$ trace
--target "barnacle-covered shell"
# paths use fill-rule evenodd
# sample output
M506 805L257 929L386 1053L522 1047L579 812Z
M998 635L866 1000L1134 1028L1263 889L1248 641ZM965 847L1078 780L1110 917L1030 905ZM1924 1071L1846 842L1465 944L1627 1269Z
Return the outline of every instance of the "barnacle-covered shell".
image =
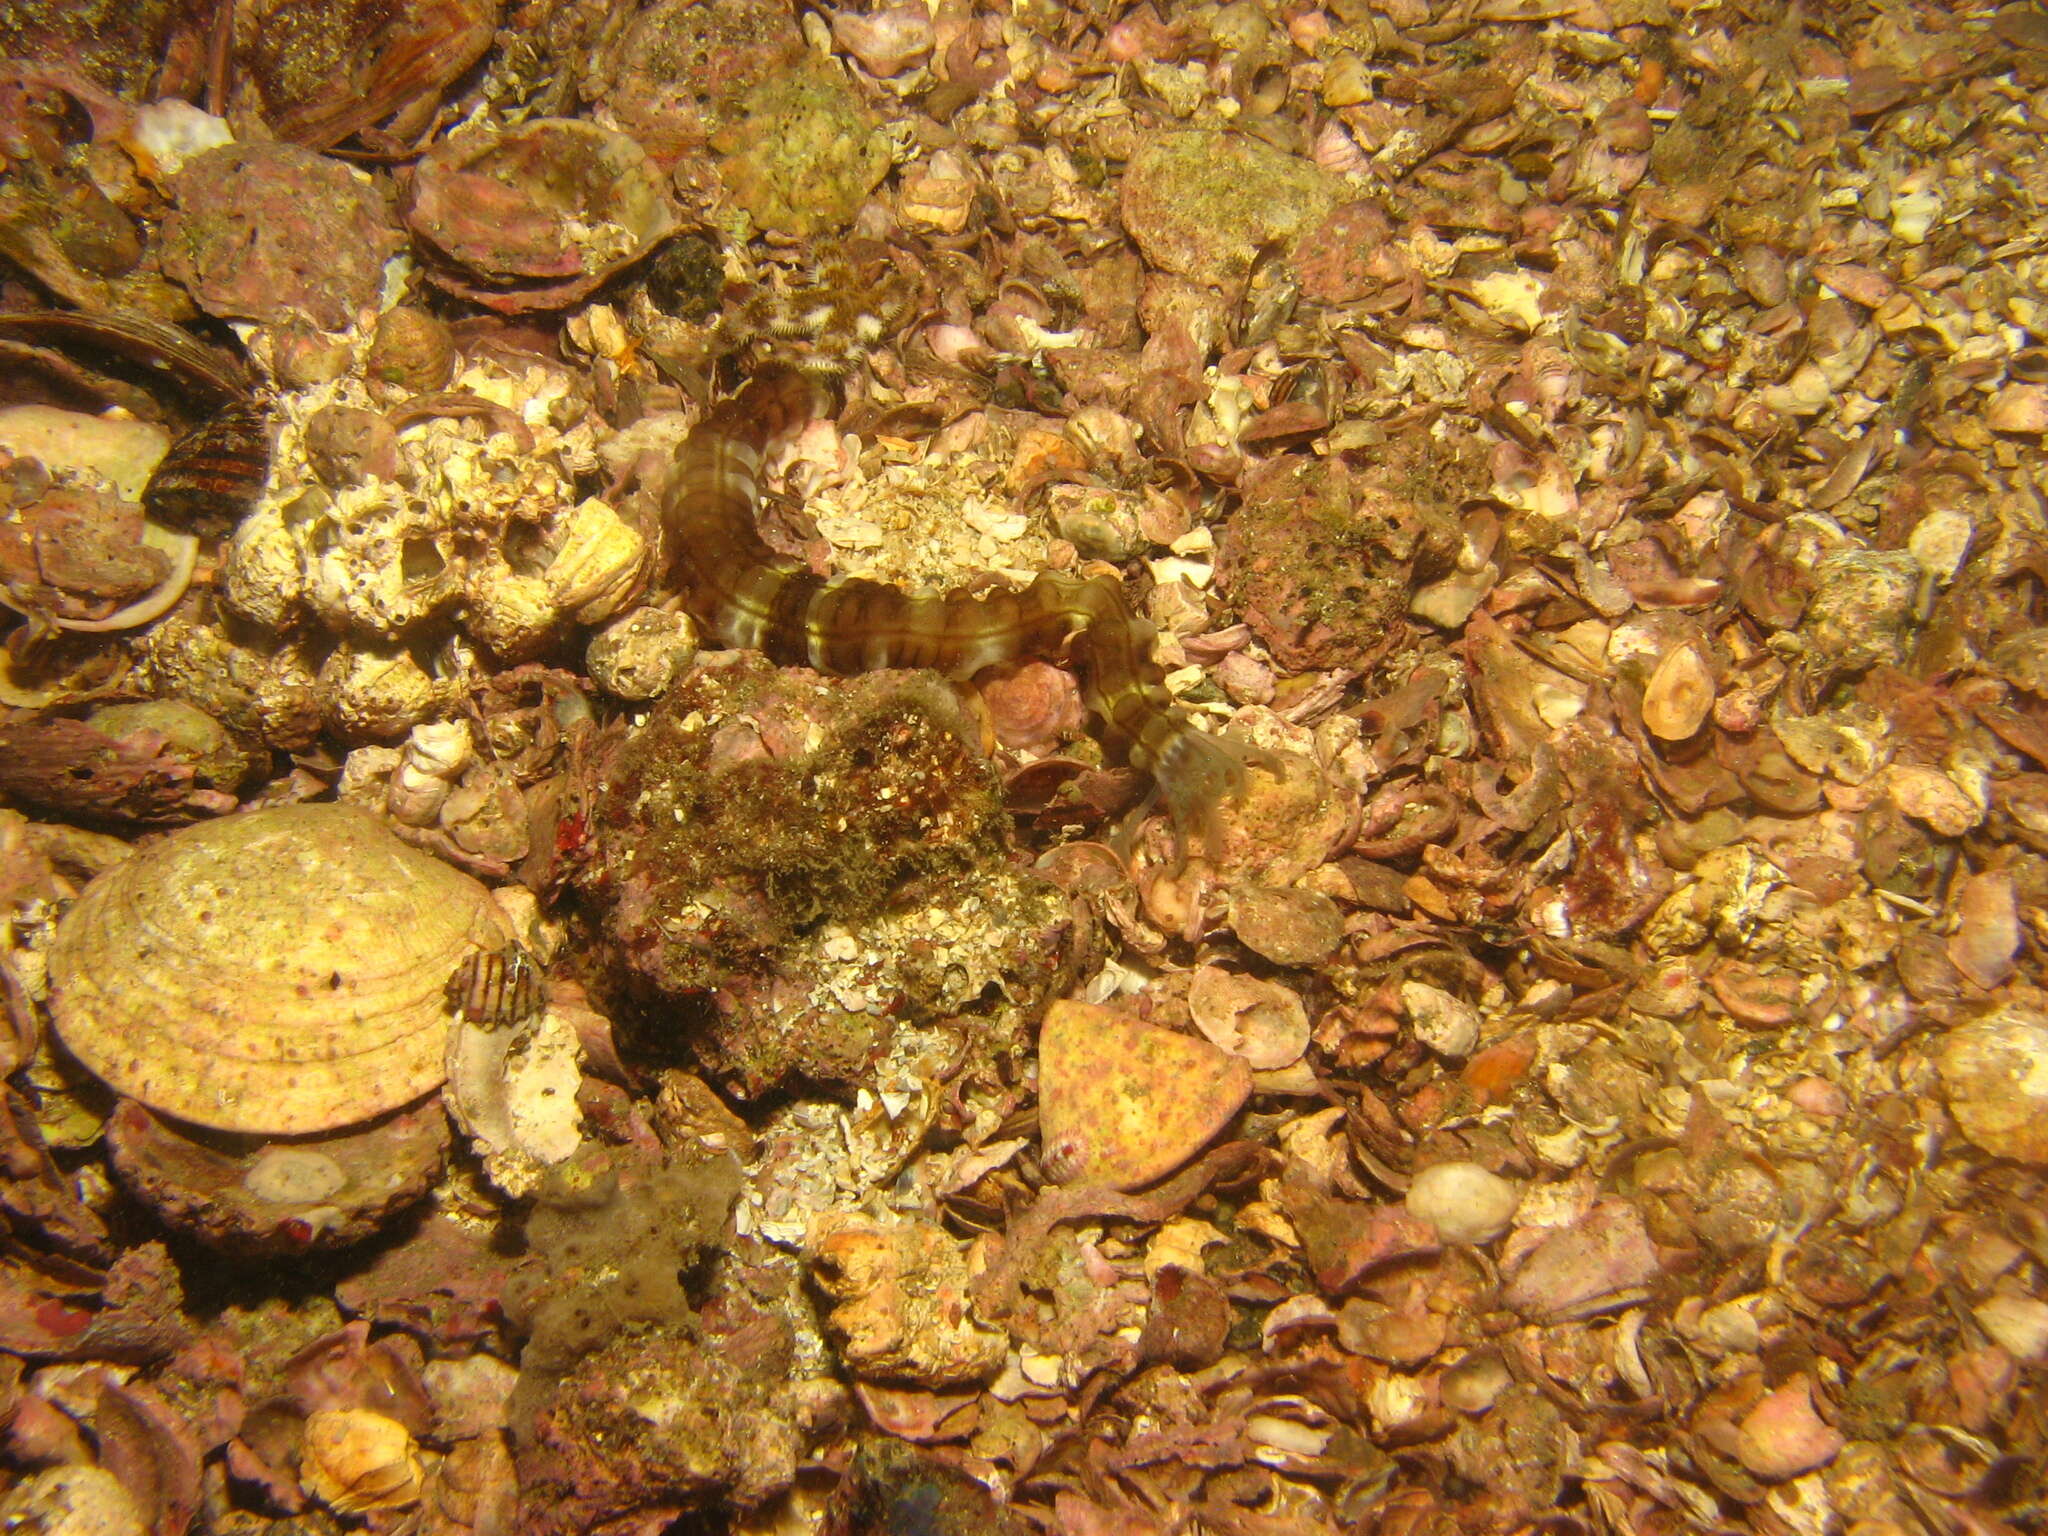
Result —
M288 1254L343 1246L369 1237L423 1198L442 1173L450 1140L447 1117L433 1101L363 1127L313 1140L251 1141L180 1128L127 1099L120 1104L105 1126L109 1158L127 1189L171 1227L216 1250L237 1254Z
M147 846L91 884L57 929L50 955L53 1020L63 1043L91 1072L155 1110L205 1126L252 1133L303 1134L355 1124L418 1098L442 1083L449 1016L444 988L471 945L488 894L478 882L397 840L382 824L359 810L333 804L264 809L190 827Z
M594 290L607 276L644 255L676 228L677 211L658 172L635 139L574 119L537 119L499 133L466 133L445 138L420 160L413 178L407 220L413 231L447 265L429 264L428 275L439 286L507 315L566 306Z
M429 673L409 650L388 650L344 645L336 649L321 667L315 692L331 727L348 740L393 740L445 709L452 691L451 685Z

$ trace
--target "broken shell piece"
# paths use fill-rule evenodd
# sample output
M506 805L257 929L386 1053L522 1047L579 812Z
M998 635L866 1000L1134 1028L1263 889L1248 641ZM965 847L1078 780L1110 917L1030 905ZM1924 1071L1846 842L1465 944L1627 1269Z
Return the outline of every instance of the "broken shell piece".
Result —
M1745 1470L1764 1482L1784 1482L1827 1464L1841 1451L1846 1441L1842 1433L1821 1418L1813 1405L1810 1381L1802 1374L1763 1396L1737 1426L1735 1453Z
M853 12L832 13L830 24L833 38L869 72L879 77L889 78L922 63L930 54L935 40L932 19L922 4L891 6L866 15Z
M1988 658L1990 668L2009 684L2038 698L2048 697L2048 628L2032 628L2015 633L1993 647Z
M144 485L169 446L170 437L162 427L150 423L72 411L45 404L20 404L0 407L0 450L16 458L37 460L55 476L69 472L91 483L104 483L124 501L139 502Z
M418 1501L424 1484L424 1471L411 1434L402 1424L382 1414L359 1408L322 1408L307 1416L299 1471L306 1490L338 1514L351 1515L404 1508Z
M585 660L592 677L608 694L631 701L653 699L665 693L695 655L697 642L694 622L686 615L642 606L611 623L591 639Z
M1040 1120L1046 1172L1058 1182L1095 1184L1133 1190L1167 1175L1199 1151L1237 1112L1251 1092L1251 1065L1201 1039L1129 1018L1096 1005L1061 1000L1048 1009L1040 1040Z
M300 1135L356 1124L421 1097L441 1084L449 1019L443 988L473 943L471 931L488 896L482 884L407 845L359 809L333 805L296 805L244 813L170 834L94 880L58 927L50 952L53 1022L65 1046L95 1075L154 1109L213 1129Z
M841 1340L841 1356L850 1370L864 1378L909 1380L932 1389L982 1381L994 1375L1004 1360L1006 1335L979 1322L968 1298L969 1272L966 1254L937 1223L915 1217L887 1224L854 1212L828 1212L814 1221L805 1245L821 1286L836 1302L827 1324Z
M1654 736L1666 741L1683 741L1696 734L1713 705L1716 690L1713 674L1696 643L1688 642L1674 647L1659 661L1646 688L1641 706L1643 723Z
M1309 1021L1299 996L1287 987L1255 977L1233 973L1216 966L1203 966L1194 973L1189 987L1189 1009L1196 1025L1213 1044L1243 1059L1256 1071L1276 1071L1295 1064L1305 1052L1310 1036Z
M645 538L605 502L592 497L569 510L554 525L551 536L560 541L542 576L555 607L570 614L579 623L599 623L613 616L633 594L644 569L647 549Z
M1469 1003L1427 983L1409 981L1401 983L1400 996L1415 1036L1439 1055L1455 1060L1469 1056L1480 1042L1481 1020L1478 1010Z
M370 1236L426 1195L440 1177L450 1139L445 1116L436 1104L400 1113L362 1131L303 1142L277 1142L237 1149L225 1138L203 1139L176 1129L133 1100L124 1101L109 1120L106 1133L109 1156L124 1185L168 1225L217 1250L238 1254L278 1254L343 1246Z
M2048 432L2048 387L2026 383L2010 383L2000 389L1985 410L1984 421L1993 431L2034 434Z
M464 1019L450 1035L447 1063L449 1108L465 1131L473 1138L491 1183L508 1195L519 1199L537 1191L548 1169L564 1162L583 1144L579 1100L581 1048L573 1021L563 1013L546 1009L535 1021L515 1029Z

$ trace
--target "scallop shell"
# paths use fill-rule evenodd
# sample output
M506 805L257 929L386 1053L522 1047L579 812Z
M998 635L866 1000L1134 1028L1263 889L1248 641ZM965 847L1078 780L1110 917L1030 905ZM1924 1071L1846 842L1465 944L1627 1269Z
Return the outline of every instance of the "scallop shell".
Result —
M247 1133L304 1135L355 1124L416 1100L443 1082L450 978L490 928L483 885L402 842L368 813L339 805L297 805L245 813L171 833L95 879L60 923L50 953L53 1025L68 1049L96 1076L155 1110L206 1127Z

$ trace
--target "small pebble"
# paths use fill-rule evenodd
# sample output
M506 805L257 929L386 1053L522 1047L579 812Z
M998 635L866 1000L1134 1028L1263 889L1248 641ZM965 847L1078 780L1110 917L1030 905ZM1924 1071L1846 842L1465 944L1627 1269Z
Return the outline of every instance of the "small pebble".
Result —
M1438 1054L1454 1060L1469 1056L1478 1047L1481 1026L1479 1013L1472 1005L1436 987L1421 982L1404 982L1401 988L1401 997L1415 1037Z
M1517 1185L1474 1162L1449 1160L1422 1169L1415 1175L1405 1200L1410 1214L1434 1227L1443 1242L1459 1244L1485 1244L1506 1232L1521 1198Z
M1800 1376L1762 1398L1743 1419L1737 1434L1737 1458L1748 1472L1766 1482L1785 1481L1828 1464L1844 1446L1844 1436L1820 1418L1813 1405L1808 1381Z

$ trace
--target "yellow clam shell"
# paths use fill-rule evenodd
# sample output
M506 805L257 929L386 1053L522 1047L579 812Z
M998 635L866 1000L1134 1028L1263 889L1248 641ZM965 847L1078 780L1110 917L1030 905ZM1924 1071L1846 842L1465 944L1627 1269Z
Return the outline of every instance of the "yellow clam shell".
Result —
M442 1084L448 1027L447 982L489 924L482 884L402 842L373 816L351 807L319 804L262 809L188 827L147 845L94 880L59 924L50 952L51 1008L55 1031L74 1056L100 1079L162 1113L221 1131L284 1135L314 1133L354 1124L419 1098Z

